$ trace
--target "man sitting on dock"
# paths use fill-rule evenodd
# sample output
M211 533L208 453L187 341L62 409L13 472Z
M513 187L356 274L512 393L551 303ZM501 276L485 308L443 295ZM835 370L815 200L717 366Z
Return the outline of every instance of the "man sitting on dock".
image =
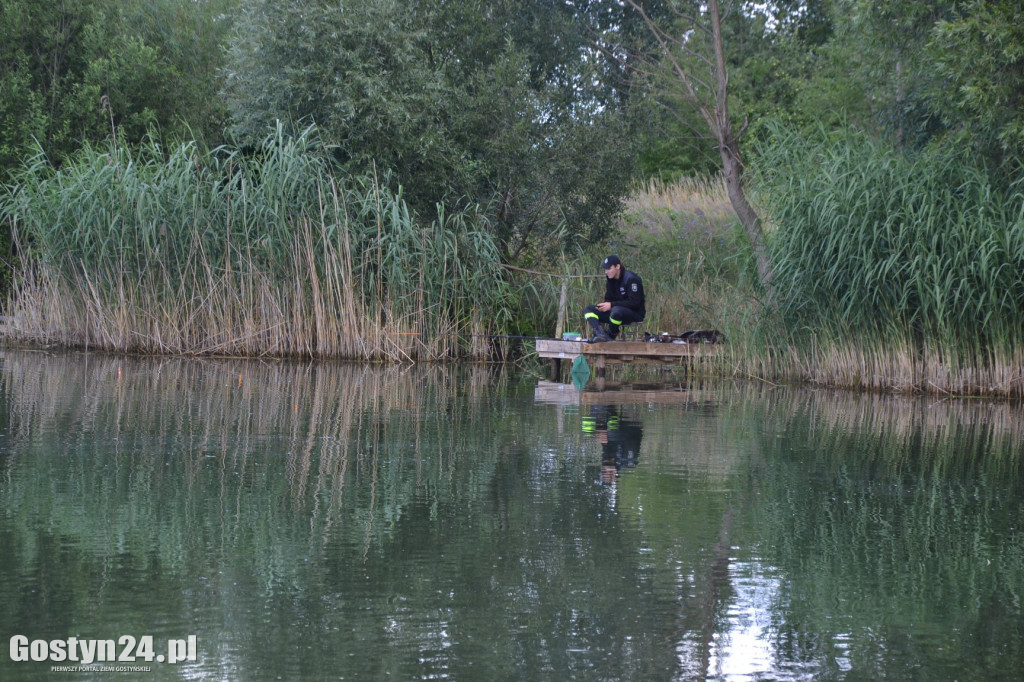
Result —
M617 255L610 255L602 261L606 278L606 289L603 302L593 305L588 305L584 310L585 321L593 328L592 342L597 343L611 341L618 336L622 325L642 321L645 317L645 298L642 280L637 274L625 269Z

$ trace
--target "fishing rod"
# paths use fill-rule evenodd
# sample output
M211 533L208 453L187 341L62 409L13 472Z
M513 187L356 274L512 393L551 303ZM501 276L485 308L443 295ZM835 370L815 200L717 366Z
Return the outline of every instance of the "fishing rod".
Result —
M522 340L553 340L552 337L542 336L517 335L497 334L469 334L465 336L480 338L499 339ZM388 332L389 334L394 335L418 336L423 335L423 332Z

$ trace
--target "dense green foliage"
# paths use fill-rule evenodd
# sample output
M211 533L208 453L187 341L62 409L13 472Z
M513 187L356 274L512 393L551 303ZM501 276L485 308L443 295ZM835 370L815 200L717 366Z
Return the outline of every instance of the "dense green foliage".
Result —
M1016 0L986 0L927 2L897 2L890 0L807 0L755 6L722 0L723 26L734 127L748 126L749 134L744 139L752 151L773 120L800 126L856 129L905 149L952 145L964 150L998 182L1019 178L1024 170L1024 76L1024 35L1016 18L1020 8ZM703 161L709 155L708 130L681 99L678 78L647 65L645 103L657 102L661 108L640 107L645 123L641 157L643 172L654 175L704 170ZM679 44L681 62L702 85L700 92L708 92L712 82L702 7L686 0L646 5L654 18L686 39Z
M780 310L789 318L791 327L886 338L912 336L944 344L965 354L986 351L989 344L1020 344L1019 313L1024 307L1024 195L1002 191L955 148L911 154L900 153L859 133L831 139L809 137L777 129L771 144L760 150L759 179L771 221L778 226L773 242Z
M645 236L621 211L631 180L712 174L723 160L707 125L660 56L653 34L632 6L618 1L452 3L445 0L277 3L264 0L42 3L36 0L0 0L0 172L9 188L3 231L18 223L40 262L111 283L110 302L132 272L169 290L204 279L192 261L197 253L215 276L248 269L279 283L304 278L310 261L296 250L305 238L340 248L332 230L344 222L363 302L407 322L449 265L480 291L484 276L496 283L477 305L483 317L518 309L510 330L543 334L550 328L563 275L578 274L606 249L622 250L654 275L654 294L673 309L652 313L665 322L778 330L774 319L748 324L765 300L749 276L749 254L728 218L713 217L707 242L687 238L687 226L705 220L701 208L669 209L668 232ZM834 336L895 334L914 347L931 344L960 348L982 365L995 345L1012 346L1022 298L1018 241L1024 148L1024 44L1014 0L946 0L930 3L883 0L789 0L763 5L720 0L730 111L747 178L757 178L782 283L774 299L788 325L835 324ZM649 17L668 30L700 98L716 90L705 4L688 0L642 3ZM498 261L553 274L507 298ZM438 316L464 331L471 327L462 312ZM276 129L274 149L290 148L279 165L264 141ZM423 269L433 249L445 252L437 273ZM569 299L591 296L582 279Z
M891 0L836 0L826 5L809 2L806 17L816 16L817 30L780 31L736 67L742 82L734 87L752 123L781 118L793 123L832 128L852 127L906 149L955 146L971 156L975 165L988 171L992 179L1004 185L1024 173L1024 75L1024 34L1018 21L1019 3L1014 0L984 0L928 2L899 2ZM784 97L764 98L769 93L785 93Z
M355 173L394 171L414 211L430 213L437 202L490 204L494 228L509 256L522 255L527 244L562 230L563 244L604 235L636 161L645 175L665 177L713 170L719 162L702 121L680 100L671 76L643 66L652 39L635 13L620 3L597 0L572 5L519 0L481 5L422 0L410 4L384 0L345 5L322 2L274 3L263 0L137 1L86 0L74 4L2 0L0 14L0 168L6 173L40 145L57 166L80 144L115 134L121 143L139 144L154 125L166 134L195 136L213 144L222 139L226 122L241 140L257 145L278 119L298 131L315 122L334 145L336 160ZM1006 178L1020 172L1022 149L1021 65L1024 44L1011 0L898 4L889 0L794 0L757 7L722 2L734 115L758 132L768 120L856 127L904 145L953 144L970 150L980 164ZM694 65L707 55L702 31L691 32L698 2L646 3L649 14L687 34Z
M1014 1L974 0L957 6L950 17L936 24L929 37L927 54L933 61L936 77L933 110L950 134L949 142L968 149L987 167L1019 178L1024 170L1024 37L1024 25L1020 20L1020 5Z
M27 160L33 164L40 148L51 165L58 167L81 146L114 137L120 145L136 145L155 132L169 139L200 139L215 145L222 137L228 113L220 94L224 44L237 0L81 0L55 3L44 0L0 0L0 185L12 181L12 173ZM0 291L7 294L15 252L11 249L9 225L0 223Z
M610 0L565 4L518 0L481 4L452 3L439 0L274 3L264 0L140 1L86 0L74 3L1 0L0 15L0 168L5 174L40 144L55 165L81 144L115 134L125 143L139 143L153 126L167 133L220 142L229 120L233 132L257 144L278 119L300 130L312 122L328 131L340 162L363 173L371 165L396 172L413 207L430 211L437 200L499 200L496 225L511 246L564 222L571 234L590 236L602 231L636 159L646 175L693 174L718 164L701 121L679 101L673 80L644 66L652 39L634 10ZM1024 43L1013 0L922 3L885 0L788 0L760 6L722 1L731 95L738 126L745 121L755 132L767 120L854 126L912 147L942 142L969 148L982 165L1006 176L1021 172ZM646 12L686 37L696 66L707 54L699 24L701 4L688 1L645 3Z
M431 215L437 202L489 204L497 236L511 259L522 256L533 242L550 246L555 235L564 243L605 234L631 178L633 155L621 109L602 69L604 61L588 50L590 19L567 5L518 1L469 5L431 0L407 3L385 0L346 4L324 2L282 3L265 0L247 2L231 44L228 97L235 133L242 141L260 137L277 119L295 127L315 123L335 146L335 158L347 172L366 173L377 167L392 169L403 184L411 207L420 214Z
M236 0L201 0L184 3L174 0L79 0L72 3L41 0L0 0L0 182L7 177L6 173L41 145L51 163L58 165L84 142L101 140L114 132L123 143L140 143L152 127L168 134L205 137L213 143L220 139L227 112L219 95L223 45Z

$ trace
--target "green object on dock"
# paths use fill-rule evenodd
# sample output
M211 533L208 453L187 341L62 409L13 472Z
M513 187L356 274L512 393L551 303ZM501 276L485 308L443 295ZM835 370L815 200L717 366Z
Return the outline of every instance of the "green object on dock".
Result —
M570 373L574 385L578 390L582 391L585 387L590 377L590 368L584 356L580 354L573 361Z

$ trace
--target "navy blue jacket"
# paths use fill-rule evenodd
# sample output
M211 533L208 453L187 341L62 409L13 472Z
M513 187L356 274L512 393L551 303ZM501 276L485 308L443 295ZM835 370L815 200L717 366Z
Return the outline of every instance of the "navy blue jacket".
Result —
M615 306L624 306L634 311L642 317L646 315L645 302L645 297L642 280L639 276L631 271L622 268L620 277L616 279L607 279L604 301L610 302Z

